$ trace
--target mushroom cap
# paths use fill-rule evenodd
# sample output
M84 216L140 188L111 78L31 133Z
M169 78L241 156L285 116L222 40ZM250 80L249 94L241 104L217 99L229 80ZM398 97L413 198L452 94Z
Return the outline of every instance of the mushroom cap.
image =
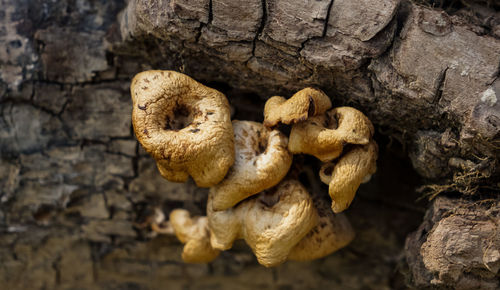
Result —
M211 190L208 197L207 206L207 215L211 234L210 237L211 246L216 249L223 250L227 250L231 248L235 240L243 238L241 232L241 224L243 221L241 216L243 211L246 211L248 206L243 205L253 199L243 201L239 205L222 211L213 211L213 191Z
M329 194L332 199L332 209L335 213L339 213L348 208L352 201L360 184L369 180L368 177L375 173L376 169L376 162L378 154L378 147L374 140L365 145L360 145L356 146L346 153L342 155L336 163L328 163L323 165L320 170L320 176L321 180L329 185Z
M137 138L147 152L156 160L158 168L162 176L168 180L175 182L185 182L190 175L193 179L199 187L210 187L221 181L234 161L234 146L232 125L230 119L230 110L228 102L224 95L216 90L204 86L186 75L172 71L156 71L144 71L136 75L132 81L131 92L133 103L132 122Z
M319 218L317 225L292 249L288 257L289 260L302 261L312 260L324 257L346 246L354 239L355 235L354 231L346 216L342 213L338 214L334 214L330 209L327 203L322 199L318 197L314 197L314 202Z
M212 261L219 255L220 251L213 248L210 243L210 234L207 217L195 217L191 218L189 212L183 209L174 209L170 215L170 224L173 228L177 238L183 243L185 244L182 255L183 261L189 263L207 263Z
M294 154L303 153L312 155L324 162L337 158L341 154L345 144L368 144L374 132L373 125L365 115L358 110L350 107L339 107L329 111L322 115L311 118L303 122L293 125L289 138L288 149Z
M244 199L276 185L285 177L292 163L292 154L287 150L288 141L287 137L277 130L270 130L259 123L248 121L233 121L233 125L235 142L235 162L222 182L212 188L212 206L215 211L225 210L235 205Z
M303 121L310 117L322 114L332 106L330 98L325 93L320 90L311 88L305 88L294 94L291 98L287 100L283 97L277 96L272 97L266 102L264 110L264 125L271 128L279 123L287 124L291 124Z
M285 180L273 189L262 193L254 198L245 200L236 206L225 211L216 212L210 209L210 200L207 211L212 237L212 246L217 249L219 245L232 245L235 238L242 238L250 246L257 258L259 263L267 267L275 266L285 261L291 249L316 225L318 217L311 197L303 186L297 180Z

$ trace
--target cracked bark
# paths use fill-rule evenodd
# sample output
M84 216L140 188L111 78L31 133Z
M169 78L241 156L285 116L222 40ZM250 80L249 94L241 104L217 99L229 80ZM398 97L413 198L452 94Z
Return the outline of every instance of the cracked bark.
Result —
M499 241L490 235L498 230L498 176L500 112L499 102L500 24L497 5L488 8L479 1L465 1L465 8L446 1L438 1L446 11L404 0L325 0L312 2L269 0L228 1L223 0L56 1L0 0L4 13L0 15L0 235L1 251L0 284L4 289L81 288L158 288L168 284L170 288L230 288L236 282L243 288L401 288L407 283L420 288L431 287L498 288ZM192 184L173 184L161 179L153 162L136 142L130 124L129 80L135 73L148 69L178 69L226 93L235 110L235 118L261 121L264 100L273 95L288 95L306 86L317 86L329 94L335 106L350 105L365 111L379 130L377 138L382 152L374 180L361 188L349 214L358 236L350 247L323 260L305 264L291 262L271 271L259 267L243 244L209 265L184 265L180 259L180 244L170 237L156 237L146 228L139 227L158 206L167 213L179 206L202 215L207 193ZM433 182L454 194L431 203L420 228L411 235L421 222L426 204L413 202L420 195L415 188ZM394 270L407 268L408 280Z

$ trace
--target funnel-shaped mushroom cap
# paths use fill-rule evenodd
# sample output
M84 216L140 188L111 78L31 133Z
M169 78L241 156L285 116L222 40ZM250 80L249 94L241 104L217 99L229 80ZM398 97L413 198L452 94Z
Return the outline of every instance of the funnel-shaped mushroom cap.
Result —
M183 262L192 263L207 263L212 261L219 255L220 251L212 248L210 241L210 234L207 217L195 217L191 218L188 211L181 209L176 209L171 212L170 217L170 223L178 239L185 244L182 255Z
M131 92L133 103L132 121L137 138L144 148L157 161L157 165L162 176L168 180L175 182L185 182L191 175L199 187L210 187L221 181L234 161L234 146L232 125L230 119L230 110L228 102L224 95L216 90L206 87L187 76L173 71L146 71L136 75L132 81Z
M376 172L376 162L378 154L378 148L375 142L372 141L366 145L358 146L353 147L350 151L341 156L336 163L327 163L322 166L320 170L320 177L323 183L329 184L329 194L332 199L332 209L336 214L348 208L352 201L360 184L369 180L370 176Z
M294 94L291 98L287 100L284 98L279 96L275 96L271 98L266 102L264 110L264 126L271 127L277 125L278 123L291 124L303 121L310 117L322 114L327 110L331 108L331 101L327 95L320 90L310 88L306 88Z
M303 261L312 260L324 257L348 245L354 238L355 234L353 229L347 218L344 214L334 214L326 202L319 197L315 197L314 201L319 217L318 223L291 251L288 257L289 260Z
M235 140L235 162L231 168L223 181L211 189L212 193L212 202L213 210L217 211L228 209L244 199L276 185L285 177L292 163L292 154L287 150L288 141L287 137L277 130L270 130L259 123L248 121L233 121L233 125Z
M373 126L367 117L359 111L350 107L340 107L329 111L323 115L311 118L304 122L293 125L290 135L288 149L294 154L303 153L312 155L324 162L337 158L341 153L345 144L368 144L374 132Z
M276 187L253 198L244 201L235 207L224 211L214 212L211 208L210 196L207 211L212 237L212 247L217 248L222 245L222 249L230 247L236 238L242 238L251 247L259 262L266 267L275 266L285 261L291 249L316 225L318 217L311 198L306 190L297 180L287 180L282 182Z

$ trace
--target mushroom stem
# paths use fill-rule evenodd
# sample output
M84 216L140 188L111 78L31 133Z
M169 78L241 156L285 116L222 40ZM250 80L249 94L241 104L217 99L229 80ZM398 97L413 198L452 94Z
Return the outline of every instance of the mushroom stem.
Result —
M150 225L151 229L155 232L159 234L174 235L175 233L173 228L169 221L165 221L165 216L163 212L160 208L155 208L154 211L153 219Z

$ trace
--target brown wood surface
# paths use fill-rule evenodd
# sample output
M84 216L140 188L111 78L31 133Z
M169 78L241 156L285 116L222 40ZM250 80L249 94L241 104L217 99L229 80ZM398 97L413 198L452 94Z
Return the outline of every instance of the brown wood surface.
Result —
M316 289L376 289L448 287L466 289L494 289L499 287L500 250L499 231L500 63L500 5L494 1L323 0L313 1L283 0L135 0L98 1L0 0L0 289L202 289ZM289 262L272 270L260 267L247 247L240 243L209 265L186 265L180 260L181 246L172 236L155 236L146 225L157 207L167 213L178 206L203 215L207 192L194 186L192 180L186 184L169 183L160 177L152 159L139 147L131 130L130 78L146 69L170 69L180 71L225 93L233 106L234 118L261 121L264 101L275 94L287 97L307 86L319 87L331 97L334 106L350 105L364 112L374 123L380 150L378 171L369 184L363 185L347 214L358 235L349 247L324 259L306 263ZM423 185L441 195L430 204L414 201L423 194L415 190ZM301 165L317 170L320 164L306 157Z

